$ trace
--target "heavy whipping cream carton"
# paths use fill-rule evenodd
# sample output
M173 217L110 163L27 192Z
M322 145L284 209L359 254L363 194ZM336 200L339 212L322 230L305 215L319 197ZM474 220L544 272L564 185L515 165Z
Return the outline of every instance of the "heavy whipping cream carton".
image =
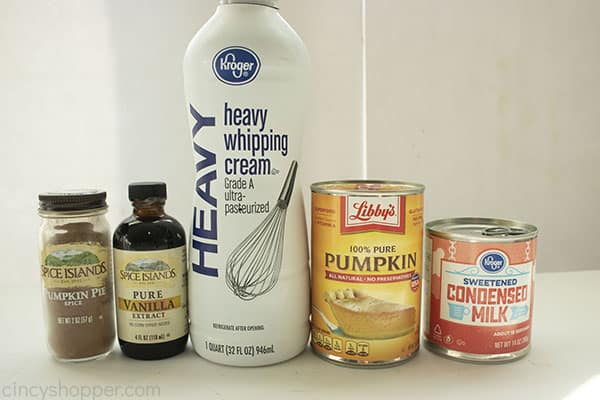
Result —
M296 184L307 84L308 56L301 39L280 15L274 1L230 1L221 1L215 13L193 38L186 52L184 63L185 89L195 165L195 181L193 185L193 211L189 250L190 265L189 290L190 334L195 351L206 359L227 365L252 366L272 364L286 360L300 353L307 343L309 330L309 277L306 232L301 193Z

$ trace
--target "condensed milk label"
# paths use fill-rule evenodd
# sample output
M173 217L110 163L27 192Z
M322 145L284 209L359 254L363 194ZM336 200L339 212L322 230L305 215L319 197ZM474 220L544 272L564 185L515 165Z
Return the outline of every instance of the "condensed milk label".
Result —
M430 278L426 290L426 299L430 305L428 316L425 322L425 335L428 340L447 349L474 354L499 354L512 353L526 348L529 344L531 336L531 317L532 313L536 243L536 239L511 243L471 243L449 240L428 235L427 242L426 279Z
M423 193L405 195L389 194L384 190L375 195L358 193L334 194L312 192L312 345L316 352L336 361L359 365L390 363L407 358L419 349L420 296L422 283L422 259Z

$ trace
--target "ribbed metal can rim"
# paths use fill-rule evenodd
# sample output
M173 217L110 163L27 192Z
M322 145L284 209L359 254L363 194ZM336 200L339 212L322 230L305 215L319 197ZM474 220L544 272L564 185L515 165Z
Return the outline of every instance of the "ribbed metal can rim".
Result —
M374 197L386 195L406 195L419 194L424 192L425 186L421 184L412 182L388 180L333 180L329 181L322 181L311 184L311 192L318 193L336 195L349 195L374 196ZM346 188L353 185L358 186L354 188Z
M538 234L538 228L534 225L517 220L501 218L475 217L454 217L434 220L426 223L425 228L428 235L450 240L456 240L466 242L503 242L508 243L526 241L537 238ZM472 226L473 230L472 234L465 232L452 232L452 228L465 227ZM475 227L487 225L488 227L479 231Z

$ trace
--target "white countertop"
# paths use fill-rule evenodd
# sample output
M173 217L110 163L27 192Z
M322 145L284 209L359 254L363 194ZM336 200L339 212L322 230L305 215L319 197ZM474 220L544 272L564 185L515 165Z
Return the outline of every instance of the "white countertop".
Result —
M190 347L185 353L167 360L146 362L127 359L117 350L104 360L74 364L56 363L48 354L45 347L39 292L34 288L4 288L0 307L3 322L0 365L0 398L67 399L117 398L198 399L339 399L360 398L421 399L438 398L483 399L600 399L600 350L598 343L600 328L600 271L538 274L536 278L532 348L531 353L519 361L498 365L475 365L444 359L422 348L416 358L396 367L370 370L345 368L322 361L308 349L297 358L275 366L256 368L238 368L215 365L198 357Z

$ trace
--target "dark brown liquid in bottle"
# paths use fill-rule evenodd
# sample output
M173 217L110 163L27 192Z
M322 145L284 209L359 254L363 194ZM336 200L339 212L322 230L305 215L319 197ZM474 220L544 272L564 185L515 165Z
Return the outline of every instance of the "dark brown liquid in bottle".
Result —
M149 251L170 249L186 245L185 232L178 221L164 213L164 200L151 202L147 201L134 202L134 214L123 221L117 228L113 236L113 245L115 249L134 251ZM187 332L184 336L167 342L148 344L133 343L123 340L119 336L119 342L122 352L129 357L144 360L153 360L171 357L184 351L188 340Z

